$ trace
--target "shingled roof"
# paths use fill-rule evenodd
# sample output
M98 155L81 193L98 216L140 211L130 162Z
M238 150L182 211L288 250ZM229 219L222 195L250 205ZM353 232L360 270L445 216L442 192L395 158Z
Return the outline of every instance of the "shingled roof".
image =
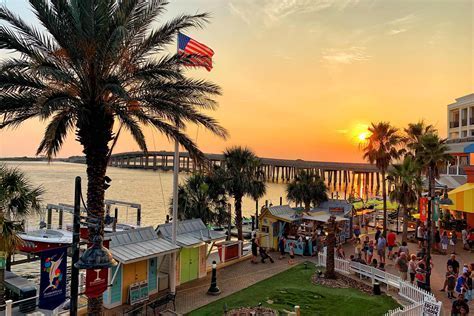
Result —
M201 219L188 219L190 220L179 221L177 227L177 235L176 240L178 245L183 246L193 246L205 242L209 242L226 238L226 234L222 232L209 230L202 221ZM170 241L172 240L172 223L165 223L157 226L156 231L160 237L162 237Z

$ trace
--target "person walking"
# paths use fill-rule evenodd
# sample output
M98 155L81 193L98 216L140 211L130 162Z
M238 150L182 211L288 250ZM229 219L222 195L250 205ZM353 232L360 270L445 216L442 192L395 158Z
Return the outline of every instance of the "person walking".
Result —
M457 300L454 301L452 305L451 314L451 316L464 316L469 315L469 307L465 299L463 294L459 294Z
M450 259L448 259L446 266L446 271L448 272L451 266L455 276L455 278L457 278L459 271L459 263L456 259L456 258L455 254L451 254ZM448 284L447 285L447 280L445 280L443 287L440 291L444 292L446 288Z
M382 233L380 227L378 227L376 228L375 239L375 240L377 244L378 240Z
M440 232L438 228L435 228L434 239L434 248L438 251L436 252L440 252L440 248L441 238Z
M469 233L468 232L467 227L464 227L461 232L462 241L463 245L463 249L466 250L470 250L470 248L468 242Z
M408 263L406 254L403 252L402 252L396 261L396 266L398 269L400 273L400 276L403 281L406 281L407 279L408 267Z
M387 236L388 255L389 260L390 259L393 259L393 250L396 246L396 236L395 232L391 231L390 231Z
M369 243L367 254L368 258L367 258L366 262L372 262L372 257L373 259L375 249L374 240L370 240Z
M407 258L411 258L408 246L406 241L403 241L400 247L399 246L398 255L399 257L402 252L404 252L406 254Z
M415 277L417 282L417 286L423 289L425 289L426 283L426 275L425 264L424 262L420 262L417 267Z
M377 242L377 252L379 256L379 262L385 265L385 252L387 243L385 238L383 234L381 234Z
M456 254L457 235L456 231L453 230L451 233L450 245L453 247L453 252L451 253Z
M258 239L256 235L257 234L253 234L251 242L251 248L252 256L251 263L256 264L258 263L257 259L258 253L258 248L259 244L258 243Z
M370 240L369 236L365 236L365 238L363 244L362 251L364 255L364 260L367 262L371 262L369 261L368 260L368 253Z
M449 238L446 230L444 230L442 235L441 238L441 246L442 252L445 256L447 253L447 251L449 243Z
M278 246L280 254L279 258L280 260L284 258L285 257L285 253L286 239L285 235L281 235L279 239Z
M464 294L464 296L468 289L467 280L467 273L461 273L457 279L456 285L455 289L458 294Z
M418 243L418 247L421 248L422 248L424 237L424 228L422 223L421 222L416 231L416 236Z
M446 277L445 281L447 285L447 290L448 298L451 299L455 298L454 293L454 288L455 290L457 276L454 271L452 267L453 266L448 266L448 270L446 273Z
M416 272L417 266L417 259L415 254L413 254L410 256L410 260L408 264L408 271L410 276L410 280L411 284L414 284Z

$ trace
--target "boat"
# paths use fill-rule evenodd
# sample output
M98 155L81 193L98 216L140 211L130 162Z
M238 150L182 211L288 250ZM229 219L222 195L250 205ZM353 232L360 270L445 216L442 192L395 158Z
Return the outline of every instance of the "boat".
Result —
M41 252L45 250L58 248L70 246L72 243L72 233L66 230L54 229L39 229L26 232L19 233L18 235L23 241L19 248L20 251L25 252L32 253Z

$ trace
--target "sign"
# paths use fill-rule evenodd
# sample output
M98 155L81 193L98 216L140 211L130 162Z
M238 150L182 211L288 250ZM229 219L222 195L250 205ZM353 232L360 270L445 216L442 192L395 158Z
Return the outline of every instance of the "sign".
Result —
M148 283L147 281L144 281L136 283L130 285L129 290L129 301L130 305L132 305L148 300L149 296L148 287Z
M86 285L84 294L89 298L95 298L100 296L107 290L108 282L108 267L103 269L86 269ZM108 249L109 244L109 240L103 241L103 246ZM90 243L89 247L92 245Z
M422 315L427 316L439 316L441 311L441 304L437 302L427 300L423 302L423 311Z
M427 197L423 197L419 198L419 209L420 219L423 223L424 222L427 220L428 202L429 202Z
M66 297L66 286L67 264L67 247L59 248L48 250L41 252L40 290L39 291L39 302L38 306L42 309L53 310L64 302Z
M433 200L433 212L432 217L434 222L437 222L439 220L440 206L440 201L438 197L435 197Z
M329 210L329 212L333 213L331 212L339 213L344 212L344 208L342 207L330 207Z

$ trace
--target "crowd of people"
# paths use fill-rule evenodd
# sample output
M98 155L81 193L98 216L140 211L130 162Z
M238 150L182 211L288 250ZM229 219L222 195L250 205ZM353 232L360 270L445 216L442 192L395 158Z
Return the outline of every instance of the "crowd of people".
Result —
M412 254L406 242L397 243L397 234L391 230L385 237L380 228L376 228L374 240L369 235L361 236L359 227L354 227L354 254L350 256L350 260L370 265L384 271L386 267L386 260L391 260L399 272L400 278L416 285L421 288L428 290L427 275L434 267L432 259L427 268L427 232L424 226L420 225L415 231L419 249ZM469 315L469 302L474 299L473 287L474 269L474 260L461 265L456 258L457 232L440 231L435 227L432 248L434 253L445 254L451 253L447 261L444 286L441 291L446 292L449 299L453 299L452 308L452 315ZM463 244L463 250L472 251L473 247L472 242L473 238L472 229L466 228L461 232L461 240ZM336 253L339 258L346 258L342 247L338 247Z

